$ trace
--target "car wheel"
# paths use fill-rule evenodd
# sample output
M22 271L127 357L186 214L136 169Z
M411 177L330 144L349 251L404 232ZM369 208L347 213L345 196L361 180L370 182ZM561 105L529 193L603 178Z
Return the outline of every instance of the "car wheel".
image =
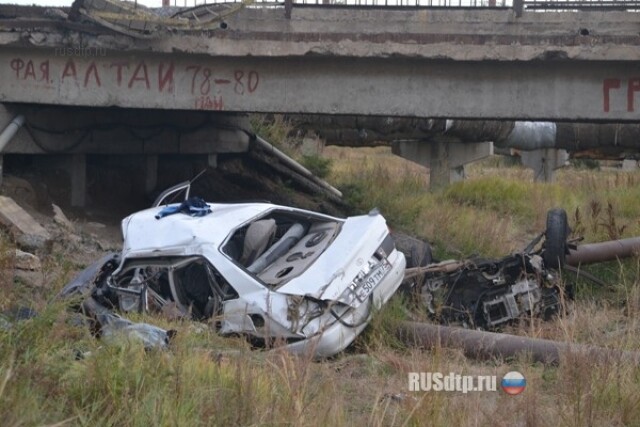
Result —
M567 241L570 231L568 224L566 210L557 208L548 211L547 216L543 259L547 268L560 268L564 263L567 252Z

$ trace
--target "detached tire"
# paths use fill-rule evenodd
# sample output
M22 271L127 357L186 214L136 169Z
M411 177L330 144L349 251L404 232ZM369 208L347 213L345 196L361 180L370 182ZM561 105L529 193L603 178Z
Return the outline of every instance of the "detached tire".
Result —
M407 264L407 268L418 267L424 267L432 263L433 259L432 250L430 244L426 242L419 240L413 244L410 251L410 258Z
M406 261L406 268L421 267L427 266L433 262L432 248L428 242L421 240L405 234L394 233L394 239L396 244L396 248L405 255ZM418 276L404 281L401 285L400 291L410 295L414 290L421 288L425 277Z
M557 208L547 212L547 217L543 258L546 267L556 269L560 267L564 264L567 253L567 241L570 231L568 224L566 210Z

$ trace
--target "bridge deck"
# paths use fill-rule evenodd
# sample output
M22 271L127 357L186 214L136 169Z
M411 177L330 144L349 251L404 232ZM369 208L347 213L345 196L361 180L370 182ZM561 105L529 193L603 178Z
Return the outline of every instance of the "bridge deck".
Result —
M637 121L640 83L638 23L640 14L627 12L527 13L517 18L513 10L398 10L322 8L294 8L288 18L283 8L247 8L228 16L214 29L203 31L152 32L153 38L141 39L117 33L98 24L52 17L37 8L14 8L15 13L0 12L0 101L71 105L231 111L412 116L422 117Z

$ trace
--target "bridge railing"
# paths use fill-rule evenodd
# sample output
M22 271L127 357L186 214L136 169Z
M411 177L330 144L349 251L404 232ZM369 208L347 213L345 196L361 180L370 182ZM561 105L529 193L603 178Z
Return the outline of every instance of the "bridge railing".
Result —
M615 10L640 11L640 0L291 0L292 5L318 6L377 7L399 7L450 8L513 8L523 10L542 11ZM184 7L191 7L204 4L238 3L243 0L168 0L171 6ZM252 7L271 7L285 4L286 0L253 0Z
M525 9L530 10L564 11L579 10L585 11L592 10L619 10L636 11L640 10L640 1L632 0L524 0Z

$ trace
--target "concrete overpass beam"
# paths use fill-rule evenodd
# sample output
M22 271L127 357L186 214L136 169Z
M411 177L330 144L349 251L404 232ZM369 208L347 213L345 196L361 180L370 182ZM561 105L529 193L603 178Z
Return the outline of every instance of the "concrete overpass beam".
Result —
M248 134L242 130L237 129L211 128L207 128L202 130L186 134L180 138L179 147L180 154L221 153L246 152L249 148L250 138Z
M637 121L640 104L635 56L635 41L619 51L629 49L628 58L607 59L606 52L618 45L602 43L595 50L576 45L575 34L567 38L568 46L555 46L544 33L535 45L514 49L507 36L501 48L508 50L498 58L477 44L441 43L408 34L402 43L384 43L386 35L378 34L375 43L365 40L344 44L329 37L322 55L297 55L287 49L300 44L287 41L282 49L260 49L261 43L274 43L255 34L250 44L254 53L197 51L176 55L174 49L191 52L193 47L188 38L174 37L163 39L162 46L144 45L145 50L112 50L104 57L59 55L47 48L4 46L0 51L0 79L3 83L0 102L80 106L240 113L244 112L330 114L376 116L487 119ZM437 44L450 53L460 51L458 60L446 60L444 54L426 58L421 56ZM384 53L376 50L387 45L399 51ZM228 45L224 43L199 44L209 46ZM330 46L340 46L340 52L333 52ZM263 56L267 50L278 56ZM573 59L589 55L591 60ZM491 53L498 48L490 42ZM634 39L631 33L622 39ZM485 40L481 34L472 37ZM320 49L315 41L313 51Z
M484 158L493 154L493 142L473 143L441 142L432 141L428 142L422 141L395 141L392 146L393 153L407 159L422 165L430 169L430 189L444 188L451 183L464 179L464 165Z
M523 165L534 170L534 182L552 182L554 177L554 171L564 166L569 157L567 150L559 149L548 148L529 151L521 151L521 158Z

